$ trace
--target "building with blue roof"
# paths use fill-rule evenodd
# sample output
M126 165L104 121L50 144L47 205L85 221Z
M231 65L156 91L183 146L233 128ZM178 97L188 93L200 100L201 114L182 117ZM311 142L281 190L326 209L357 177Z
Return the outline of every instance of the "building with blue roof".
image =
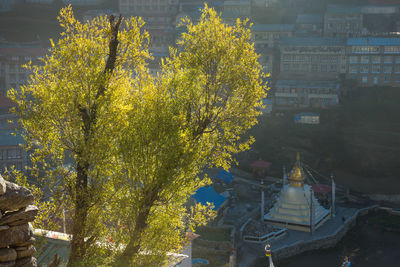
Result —
M217 193L216 192L212 186L207 186L209 187L203 187L199 188L193 196L193 198L197 203L201 203L203 205L207 205L207 203L210 203L214 205L214 210L218 210L224 206L227 202L227 198Z
M349 37L362 35L361 34L363 26L363 19L362 8L361 6L343 5L328 5L324 18L324 36L329 37Z
M290 38L282 38L280 41L280 79L293 80L291 79L302 80L306 79L313 80L334 80L341 74L345 74L346 70L346 61L345 57L346 39L342 38L318 37L294 37Z
M379 85L400 86L400 38L368 37L363 38L348 38L346 51L347 57L347 70L346 77L349 79L356 80L360 85L369 86Z

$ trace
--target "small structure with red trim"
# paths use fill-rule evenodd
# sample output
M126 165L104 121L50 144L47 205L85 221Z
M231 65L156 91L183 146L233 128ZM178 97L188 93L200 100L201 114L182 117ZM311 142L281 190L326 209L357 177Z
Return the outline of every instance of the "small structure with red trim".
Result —
M252 171L255 178L263 178L267 176L267 173L269 169L272 164L273 163L261 160L258 160L254 162L249 166L252 168Z

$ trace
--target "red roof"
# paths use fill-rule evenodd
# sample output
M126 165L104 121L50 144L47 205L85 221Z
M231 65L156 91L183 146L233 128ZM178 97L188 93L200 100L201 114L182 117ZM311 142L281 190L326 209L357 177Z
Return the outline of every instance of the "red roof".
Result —
M322 184L313 184L312 187L313 191L317 193L320 193L327 194L331 192L331 186Z
M264 169L269 168L272 164L273 163L261 160L258 160L254 162L249 166L256 168L262 168Z

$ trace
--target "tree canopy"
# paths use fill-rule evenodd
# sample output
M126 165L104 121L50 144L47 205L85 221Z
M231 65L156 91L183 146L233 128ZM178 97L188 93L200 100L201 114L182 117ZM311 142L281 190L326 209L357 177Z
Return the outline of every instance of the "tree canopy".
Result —
M237 20L234 26L225 25L215 11L205 6L199 22L195 24L185 18L180 25L186 29L162 64L160 74L151 76L146 61L152 58L148 51L149 37L140 18L113 18L99 17L84 24L75 19L70 6L61 10L59 20L64 30L59 41L52 44L49 55L43 59L43 65L30 67L33 72L29 83L19 91L12 90L9 95L18 105L15 111L19 116L26 140L32 150L32 160L35 167L47 171L47 178L62 179L64 188L59 188L67 197L74 215L69 266L101 264L148 266L164 262L168 257L168 252L177 252L186 244L186 232L206 222L215 215L210 206L188 205L188 199L200 187L211 184L211 180L201 174L206 167L229 167L233 160L232 154L248 149L253 140L245 134L256 123L267 87L251 41L248 21Z

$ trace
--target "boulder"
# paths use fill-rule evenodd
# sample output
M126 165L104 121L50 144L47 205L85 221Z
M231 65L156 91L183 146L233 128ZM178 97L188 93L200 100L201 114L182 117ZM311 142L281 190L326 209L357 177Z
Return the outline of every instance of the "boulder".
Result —
M6 182L2 176L1 175L0 173L0 195L3 195L6 191ZM1 217L1 212L0 215Z
M22 243L19 243L14 245L16 249L19 247L24 247L34 244L36 239L33 237L32 237L26 241Z
M21 244L25 243L30 240L30 239L33 235L33 230L30 224L26 223L26 224L15 226L5 230L1 231L0 238L0 248L2 248L19 244Z
M0 226L2 225L6 225L6 224L10 226L20 225L29 222L34 221L35 218L38 212L38 208L35 206L31 205L29 206L21 209L17 211L11 212L7 212L0 220Z
M7 262L0 262L0 267L11 267L16 266L15 263L15 261L9 261Z
M4 194L0 195L0 210L5 211L12 211L17 210L21 208L26 207L33 203L34 197L30 190L26 189L28 188L21 187L13 183L6 181L6 191Z
M17 252L14 249L10 248L1 248L0 251L0 262L7 262L16 260L17 256Z
M24 250L18 250L16 251L17 255L17 259L28 257L29 257L33 256L36 252L36 250L34 246L32 245L29 246L24 248L27 248Z
M18 259L16 262L16 266L21 267L36 267L37 265L37 263L36 258L32 257L28 257L26 258Z

